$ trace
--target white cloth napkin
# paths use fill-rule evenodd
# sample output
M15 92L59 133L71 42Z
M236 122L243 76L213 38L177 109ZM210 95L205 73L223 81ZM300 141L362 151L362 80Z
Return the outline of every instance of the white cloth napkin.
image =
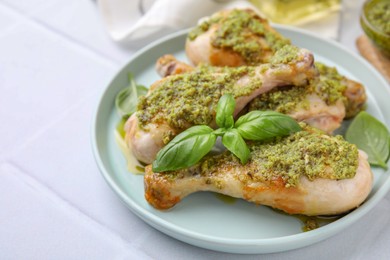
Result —
M258 11L249 1L219 0L182 0L178 1L166 0L98 0L99 9L109 34L115 41L126 43L139 43L143 44L177 30L194 26L202 18L222 9L241 8L251 8ZM308 24L299 25L298 27L312 31L322 36L337 39L340 17L339 12L334 12L325 18L319 20Z

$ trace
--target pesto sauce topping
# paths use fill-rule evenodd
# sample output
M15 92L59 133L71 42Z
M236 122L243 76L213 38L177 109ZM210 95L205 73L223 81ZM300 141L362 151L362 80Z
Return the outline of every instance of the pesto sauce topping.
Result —
M355 176L358 165L358 150L356 146L345 141L341 135L331 137L325 136L321 131L315 130L313 132L301 131L284 138L278 138L271 142L259 145L253 145L251 148L251 164L255 172L255 175L262 179L271 180L278 176L282 177L287 187L296 186L302 174L312 181L317 178L334 179L341 179L352 178Z
M285 45L274 53L275 54L271 57L270 62L272 65L277 64L290 64L290 63L299 59L299 50L301 50L297 47L292 45Z
M206 32L210 29L211 25L218 23L222 18L222 16L215 15L207 19L200 24L198 25L190 31L188 35L188 39L191 41L195 40L197 37Z
M339 74L336 68L327 66L321 63L317 62L314 64L319 71L320 75L320 83L317 87L316 93L321 94L322 99L329 105L333 105L336 101L341 99L346 105L347 99L344 95L345 90L346 92L347 87L345 83L345 78Z
M249 110L273 110L278 112L287 114L300 109L308 110L310 104L306 97L310 94L316 94L328 105L334 105L339 99L346 104L348 99L343 95L347 87L343 82L345 78L339 74L335 68L329 67L316 61L315 65L319 71L320 75L320 80L316 79L310 80L308 84L304 86L290 86L280 87L256 97L249 105ZM277 52L282 51L287 47L283 47L283 49Z
M258 96L254 100L249 103L249 110L272 110L277 112L286 114L300 108L305 110L309 110L309 102L306 98L307 94L312 92L310 89L310 85L299 87L291 86L287 86L281 87Z
M193 40L206 31L214 24L219 24L218 28L215 33L215 35L211 40L212 45L217 48L225 48L230 49L240 54L248 64L256 64L266 62L264 52L274 52L285 45L290 44L290 41L269 27L267 20L263 19L251 11L249 11L234 9L224 17L224 13L215 15L208 20L202 23L190 32L188 36L189 40ZM259 37L264 40L262 42Z
M185 129L193 125L208 125L213 121L216 107L219 99L223 94L230 93L236 98L242 96L249 95L255 89L261 87L261 81L258 79L252 79L249 84L242 86L237 86L237 80L246 75L250 77L254 75L255 71L254 67L224 68L211 68L207 66L201 66L196 70L188 73L171 76L166 78L148 95L139 99L137 110L137 116L141 127L147 130L146 125L151 122L166 122L172 127L176 129ZM168 142L173 136L168 135L164 138L164 142Z
M388 1L380 1L376 3L372 7L368 12L367 18L372 25L380 31L384 33L385 34L390 35L390 2Z
M332 179L338 180L341 179L353 178L356 173L358 165L358 150L356 146L345 141L341 135L332 137L325 135L322 131L303 125L305 130L298 132L286 137L279 137L267 142L255 142L249 143L251 153L251 157L245 167L246 173L242 173L237 177L244 182L249 180L254 181L270 182L282 179L286 187L293 187L298 184L301 176L306 176L309 180L313 180L317 178ZM218 172L219 167L231 168L240 164L239 160L228 151L223 154L205 159L201 165L201 172Z

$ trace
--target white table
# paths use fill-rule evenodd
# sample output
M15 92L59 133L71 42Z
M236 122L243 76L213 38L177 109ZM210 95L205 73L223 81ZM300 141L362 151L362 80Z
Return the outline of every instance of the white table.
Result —
M104 29L95 2L88 0L0 0L0 209L0 259L220 259L237 259L237 255L215 252L191 246L164 235L146 224L128 210L104 181L95 163L90 146L90 132L92 115L100 94L119 68L130 59L136 49L122 47L110 40ZM320 243L301 249L278 254L239 256L243 259L348 259L389 259L390 255L390 194L388 194L372 211L342 233ZM358 21L359 10L363 1L345 1L340 38L341 43L356 52L354 41L361 31Z

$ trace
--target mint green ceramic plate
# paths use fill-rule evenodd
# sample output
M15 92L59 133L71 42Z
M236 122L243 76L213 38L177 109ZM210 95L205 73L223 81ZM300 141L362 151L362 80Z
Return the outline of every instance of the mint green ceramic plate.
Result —
M219 251L238 253L263 253L278 252L303 247L323 240L341 231L361 217L374 207L388 191L390 186L390 173L378 168L373 169L375 180L373 189L367 200L362 206L338 220L309 232L302 232L302 223L298 218L282 214L264 206L258 206L239 199L230 204L218 198L214 193L197 193L186 198L174 208L168 211L159 211L150 206L144 199L144 193L143 176L131 174L126 169L126 162L115 142L114 130L119 118L114 109L114 100L117 93L128 84L127 79L128 72L132 72L138 83L148 86L159 78L154 68L155 60L165 54L172 53L180 60L187 61L183 48L187 31L182 31L171 35L149 45L137 53L129 62L114 78L102 94L94 119L92 134L92 144L97 163L105 179L114 191L132 211L146 222L157 229L175 238L193 245ZM317 60L332 66L336 66L341 73L364 84L368 93L368 112L376 117L389 126L390 120L384 113L390 111L390 96L389 87L382 77L365 61L338 44L315 36L300 30L277 26L276 28L298 46L312 50Z

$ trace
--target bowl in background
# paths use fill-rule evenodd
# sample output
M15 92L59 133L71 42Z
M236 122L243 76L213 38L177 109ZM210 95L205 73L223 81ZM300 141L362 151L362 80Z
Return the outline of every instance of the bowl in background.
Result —
M367 0L363 6L361 14L360 21L361 26L365 33L368 37L381 52L388 57L390 57L390 0Z

